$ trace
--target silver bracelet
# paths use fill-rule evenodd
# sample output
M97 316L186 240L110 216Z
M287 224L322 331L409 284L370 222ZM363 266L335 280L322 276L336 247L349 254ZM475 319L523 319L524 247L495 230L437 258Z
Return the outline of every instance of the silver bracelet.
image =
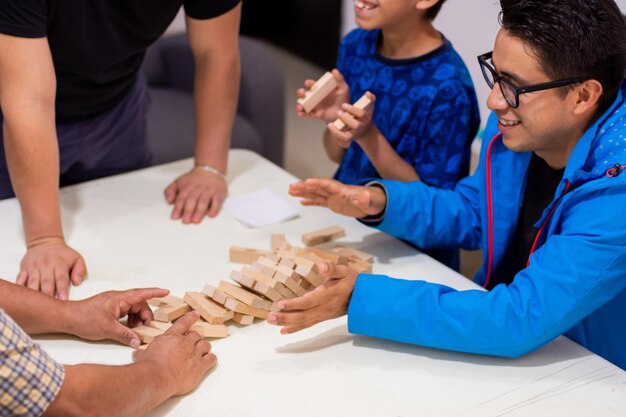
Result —
M208 164L204 164L195 162L194 166L200 168L209 173L217 175L225 180L226 180L226 175L214 167Z

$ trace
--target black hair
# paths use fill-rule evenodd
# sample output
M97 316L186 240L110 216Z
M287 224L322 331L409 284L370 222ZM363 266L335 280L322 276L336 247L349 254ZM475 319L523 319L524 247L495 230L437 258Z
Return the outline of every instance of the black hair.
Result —
M427 10L427 15L426 15L429 20L434 20L438 14L443 4L447 0L441 0L433 6Z
M519 39L529 46L538 59L539 63L546 74L554 80L569 79L581 77L597 80L603 87L603 94L599 102L600 110L605 111L615 99L624 78L626 63L626 23L620 9L613 0L501 0L500 24L510 35Z

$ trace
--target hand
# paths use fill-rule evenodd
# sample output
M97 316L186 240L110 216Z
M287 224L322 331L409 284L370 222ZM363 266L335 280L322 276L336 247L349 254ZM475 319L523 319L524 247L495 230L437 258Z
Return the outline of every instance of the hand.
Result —
M348 216L358 218L362 218L367 216L381 214L385 208L387 200L384 191L378 187L352 186L343 184L335 180L329 179L309 179L290 185L289 194L295 197L302 197L301 204L307 206L321 206L326 207L337 213Z
M227 185L225 179L216 174L207 172L198 167L189 172L179 177L165 189L165 194L167 202L175 206L170 217L174 220L182 219L184 224L194 223L199 224L207 214L212 218L218 214L227 195Z
M134 362L151 361L163 370L164 382L175 391L171 395L184 395L196 387L202 378L217 362L216 356L210 353L212 346L195 332L189 332L190 327L199 319L199 315L196 311L188 313L174 323L163 335L156 337L146 350L136 350L133 354Z
M140 340L137 334L119 321L124 316L128 315L128 326L133 327L146 324L153 319L153 314L146 301L151 298L162 297L169 294L169 290L156 288L148 288L123 291L108 291L84 300L68 302L66 306L68 319L68 332L87 340L103 340L107 339L114 340L137 349L140 344Z
M349 87L342 75L337 69L333 69L332 73L337 83L337 87L313 109L308 113L305 112L303 106L299 104L295 105L298 116L305 118L311 118L323 120L328 123L332 122L337 119L342 104L349 103L350 99L350 92ZM315 81L309 79L304 82L305 88L300 88L297 92L298 98L303 98L308 90L315 84Z
M283 326L280 334L290 334L301 330L323 321L341 316L347 313L350 300L356 281L357 275L356 271L344 265L323 264L316 265L320 272L328 277L324 284L298 298L282 300L277 303L279 311L268 313L267 322L274 325Z
M366 109L361 109L347 103L342 104L342 111L338 111L338 118L344 122L346 126L343 130L337 129L332 122L327 125L331 134L337 141L339 146L347 149L350 145L353 139L359 141L365 139L373 125L372 121L375 101L375 97L371 92L366 92L367 97L371 100L371 104Z
M56 296L61 300L67 300L70 280L77 287L87 275L86 264L81 255L66 244L62 237L51 237L29 243L27 251L20 265L20 271L17 277L16 283L51 296Z

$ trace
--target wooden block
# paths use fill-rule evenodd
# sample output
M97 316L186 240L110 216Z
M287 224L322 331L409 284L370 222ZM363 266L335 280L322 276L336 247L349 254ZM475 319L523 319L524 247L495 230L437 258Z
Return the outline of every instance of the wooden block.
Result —
M185 292L184 300L206 320L209 324L221 324L233 317L233 312L220 307L219 305L212 301L203 294L199 292Z
M310 247L306 249L324 260L324 262L327 262L339 265L347 265L348 261L348 257L345 256L338 253L333 252L324 250L317 247Z
M223 338L229 336L229 332L228 327L222 324L212 324L199 320L191 326L190 331L193 331L197 333L203 338Z
M354 104L354 107L365 110L367 108L371 105L372 102L365 94L359 98ZM342 131L348 126L339 118L333 122L333 124L338 130Z
M233 319L235 322L241 325L249 325L253 324L254 320L255 317L250 315L246 315L239 313L235 312Z
M256 317L263 319L267 318L268 312L269 311L258 309L253 308L233 298L228 298L225 303L225 307L235 312Z
M273 301L277 301L286 297L282 295L282 289L285 288L283 284L252 269L244 267L241 272L246 275L252 278L255 282L253 288L268 298Z
M185 303L181 298L172 295L168 295L164 297L153 298L148 300L148 304L158 308L161 307L174 306L178 306Z
M140 326L130 329L137 333L142 342L148 344L152 342L155 338L163 334L163 331L152 327L144 326Z
M285 258L280 258L279 262L278 263L279 266L284 266L291 269L294 269L296 265L293 259Z
M272 254L270 251L267 251L256 249L232 246L229 251L229 258L230 262L240 263L245 264L249 264L255 261L262 256L268 256Z
M313 109L327 96L337 87L337 83L331 72L326 72L323 76L318 79L308 92L306 92L304 97L297 100L298 103L303 106L306 113L308 113Z
M177 306L169 306L158 308L154 313L154 319L160 322L171 322L181 317L192 309L190 307L187 303L183 303Z
M255 294L244 289L236 285L234 285L225 281L221 281L217 288L229 296L238 300L252 307L269 311L271 307L272 302L264 299Z
M300 277L295 273L291 276L286 275L280 272L277 272L274 277L274 278L280 282L293 292L297 296L302 296L308 292L306 288L302 287L298 282L297 277Z
M270 287L266 284L255 281L255 279L248 275L242 272L234 271L230 273L230 278L244 287L273 301L277 301L285 298L274 289Z
M278 261L281 259L277 257L274 258L276 259L271 259L267 257L261 257L255 262L257 263L267 267L275 269L278 265Z
M296 259L297 265L295 271L297 273L301 276L312 285L316 287L322 284L326 280L319 276L318 273L317 268L313 262L302 258Z
M146 348L150 345L148 344L144 344L140 345L137 349L138 350L143 350L148 349Z
M285 287L283 284L276 280L271 276L254 269L253 268L243 267L241 272L253 278L255 281L264 283L271 288L275 289L280 292L280 290ZM274 270L271 274L273 275Z
M288 245L288 243L284 234L272 234L271 237L271 251L276 252L287 245Z
M349 247L337 245L332 248L332 251L348 257L353 257L358 258L364 261L369 263L373 263L374 257L373 255Z
M348 264L348 267L353 269L357 271L359 273L371 273L372 271L372 265L364 262L363 263L351 260L350 260Z
M166 322L154 321L155 320L148 322L148 326L162 331L163 332L167 331L172 325L172 323L170 322Z
M218 303L219 304L224 305L227 298L227 295L221 291L214 287L209 284L205 284L203 288L202 293L206 295L214 301Z
M274 274L276 270L272 267L267 266L258 262L252 262L254 263L250 264L250 268L262 274L271 278Z
M333 226L316 231L307 233L302 235L302 241L308 246L312 246L331 241L345 236L345 230L338 226Z

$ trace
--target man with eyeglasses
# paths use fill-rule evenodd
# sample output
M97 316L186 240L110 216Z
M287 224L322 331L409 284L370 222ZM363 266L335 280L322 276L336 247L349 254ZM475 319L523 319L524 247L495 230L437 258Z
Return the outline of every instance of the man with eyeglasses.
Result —
M325 206L424 248L483 248L484 263L474 280L490 291L459 291L437 284L369 274L358 274L344 266L318 265L330 280L302 298L278 302L279 312L269 314L268 322L283 326L282 333L290 333L347 313L349 332L449 350L509 357L524 355L563 334L626 370L626 239L626 84L624 78L626 63L626 25L614 0L501 0L501 26L493 51L478 58L491 91L487 104L493 112L486 127L480 165L475 175L460 182L454 190L439 190L418 182L375 181L364 186L347 186L329 179L310 179L291 186L290 193L303 199L302 204Z

